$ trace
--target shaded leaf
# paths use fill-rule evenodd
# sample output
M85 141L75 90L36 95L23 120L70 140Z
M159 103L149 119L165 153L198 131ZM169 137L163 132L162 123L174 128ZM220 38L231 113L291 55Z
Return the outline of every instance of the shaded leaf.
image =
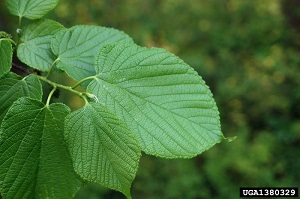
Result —
M12 66L12 57L13 51L12 46L10 41L5 39L6 38L0 38L0 56L1 60L0 65L0 77L9 72Z
M77 173L85 179L92 182L96 182L112 189L120 191L130 198L130 193L129 189L134 178L138 167L138 162L141 154L138 143L126 125L117 118L102 105L99 103L91 103L82 108L77 110L66 117L65 128L65 138L68 145L70 153L74 163L74 167Z
M20 40L23 42L18 45L17 54L18 58L23 62L29 66L42 71L48 71L56 58L52 51L50 46L51 40L54 34L60 30L65 28L62 25L54 21L50 20L39 20L35 21L24 27Z
M68 107L62 104L53 104L46 106L40 101L28 98L20 98L11 107L1 125L2 132L1 136L0 155L0 179L1 183L0 187L2 196L6 198L72 198L80 187L81 182L73 169L71 160L68 153L67 148L63 139L63 134L64 118L71 111Z
M57 67L66 71L69 76L77 80L80 80L86 77L95 75L94 62L95 56L104 45L111 43L120 42L133 42L131 38L123 32L110 28L95 26L79 25L81 26L75 26L69 29L59 31L55 36L52 41L52 45L51 46L53 51L57 56L59 60Z
M96 59L96 66L97 78L90 83L87 89L89 93L95 94L98 98L102 102L121 119L125 122L135 135L146 153L167 158L185 158L192 157L199 154L224 139L220 127L219 113L216 104L208 87L202 79L195 71L180 59L172 54L162 49L154 48L148 49L132 44L117 44L115 45L107 45L101 50Z
M3 119L6 113L10 107L13 103L13 102L22 97L29 97L34 99L41 100L42 98L42 87L40 82L38 78L34 75L30 75L22 79L21 78L21 77L14 74L10 75L8 75L4 78L0 80L0 124Z
M9 72L7 73L1 77L0 76L0 80L3 79L9 78L16 79L21 79L21 77L15 73L13 72Z

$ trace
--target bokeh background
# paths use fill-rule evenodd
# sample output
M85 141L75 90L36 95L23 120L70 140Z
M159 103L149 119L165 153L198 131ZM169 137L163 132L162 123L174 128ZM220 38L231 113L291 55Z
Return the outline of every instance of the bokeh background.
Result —
M239 198L239 187L244 186L253 187L262 186L266 187L291 186L299 187L300 179L300 0L294 0L107 0L60 0L57 8L47 15L47 18L55 19L67 27L79 24L91 24L112 27L122 30L132 37L137 44L150 47L154 46L165 48L180 57L191 66L196 69L210 87L213 93L221 115L222 130L226 137L237 136L236 140L230 143L224 142L217 145L197 157L187 160L166 160L143 154L137 176L132 186L132 194L134 198L153 199L186 199L219 198L230 199ZM77 199L124 198L120 193L90 184L77 193ZM0 0L0 29L15 33L18 18L9 16L3 0ZM61 100L65 101L74 109L82 104L80 99L63 93Z

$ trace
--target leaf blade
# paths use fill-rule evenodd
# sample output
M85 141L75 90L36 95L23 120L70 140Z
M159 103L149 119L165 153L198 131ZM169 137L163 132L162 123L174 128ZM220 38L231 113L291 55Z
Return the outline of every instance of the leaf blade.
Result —
M43 71L49 71L52 64L56 58L56 57L52 51L50 46L53 35L64 28L62 25L54 21L46 19L47 20L41 20L35 21L24 27L22 34L20 38L22 42L18 45L17 54L18 58L24 63L36 69Z
M58 32L52 40L51 46L53 51L56 56L58 56L59 62L57 63L57 67L66 71L69 76L76 80L80 80L86 77L95 75L94 62L94 58L98 51L105 45L109 43L121 42L133 42L131 38L123 32L110 28L96 26L78 25L80 26L75 26L69 29Z
M118 44L114 45L108 45L100 51L96 59L96 66L97 78L89 84L87 91L94 94L111 110L126 123L138 139L144 151L149 154L167 158L188 158L199 154L224 139L221 131L218 111L215 102L209 89L205 84L201 77L190 67L177 57L162 49L153 48L149 49L140 47L136 45L124 44Z
M13 51L12 47L11 42L5 39L1 39L0 37L0 55L1 59L0 70L0 77L1 77L5 74L9 72L12 66L12 57Z
M130 198L130 192L129 190L136 173L140 156L140 150L137 142L126 126L102 105L98 103L91 103L82 108L77 110L66 117L65 134L65 139L68 144L70 153L74 163L74 167L77 173L85 179L94 182L101 184L109 188L117 190L121 192L129 198Z
M41 102L30 98L19 98L9 110L1 126L2 131L1 135L0 156L0 180L2 183L0 187L3 197L12 198L32 198L72 198L80 186L81 182L73 169L71 160L69 157L68 152L63 140L63 132L64 118L71 111L64 104L52 104L48 107Z
M34 99L41 100L42 98L42 87L40 82L38 78L34 75L30 75L25 78L21 79L21 77L17 76L10 76L3 79L0 79L0 124L3 119L6 113L10 107L13 103L15 101L21 97L29 97Z
M55 7L57 6L58 0L25 0L27 1L21 0L5 0L5 1L10 12L12 14L16 16L19 16L20 18L25 17L29 19L37 19L42 17Z

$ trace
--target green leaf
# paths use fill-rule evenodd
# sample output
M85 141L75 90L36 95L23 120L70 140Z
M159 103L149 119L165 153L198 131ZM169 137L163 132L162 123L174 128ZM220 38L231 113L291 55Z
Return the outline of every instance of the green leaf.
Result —
M136 173L140 156L140 149L137 141L125 124L123 123L110 112L102 105L99 103L91 103L82 108L77 110L66 117L65 128L65 139L69 147L69 149L74 165L76 172L85 179L89 181L98 183L112 189L120 191L130 199L130 187Z
M56 34L52 41L52 45L51 46L53 51L58 57L59 61L57 67L66 71L69 76L77 80L80 80L86 77L95 75L94 62L95 56L104 45L111 43L120 42L133 42L131 38L123 32L110 28L95 26L79 25L66 30L62 30Z
M66 106L62 104L53 104L46 106L40 101L28 98L19 98L12 106L9 110L1 126L2 132L0 150L0 187L3 198L58 198L72 198L80 187L82 182L74 171L66 146L63 139L63 129L65 116L70 113L70 109Z
M5 0L5 1L10 12L12 14L21 18L24 17L31 19L37 19L42 17L55 7L57 6L58 0Z
M0 65L0 77L4 75L4 74L9 72L12 66L12 57L13 51L12 46L10 41L4 38L0 38L0 56L1 60Z
M60 30L65 28L60 24L51 20L37 20L24 27L20 40L23 42L19 44L17 51L17 55L20 60L26 64L36 69L43 71L49 71L50 68L56 57L53 53L50 46L52 37L56 33Z
M7 77L3 79L0 79L0 124L3 119L6 113L10 107L13 103L15 101L19 98L24 97L29 97L34 99L41 100L42 98L42 87L40 82L38 78L34 75L30 75L22 79L18 76L14 75L7 75Z
M12 39L10 38L13 37L9 34L3 31L0 31L0 38Z
M15 79L21 79L21 77L17 74L13 72L9 72L4 75L0 77L0 81L2 79L10 78Z
M148 49L132 44L118 44L114 45L107 45L101 50L96 59L96 66L97 78L89 84L87 91L94 94L112 111L121 119L125 122L135 135L146 153L167 158L185 158L192 157L201 153L220 141L224 139L220 127L219 114L216 104L208 87L202 79L195 71L180 59L174 55L162 49L154 48Z

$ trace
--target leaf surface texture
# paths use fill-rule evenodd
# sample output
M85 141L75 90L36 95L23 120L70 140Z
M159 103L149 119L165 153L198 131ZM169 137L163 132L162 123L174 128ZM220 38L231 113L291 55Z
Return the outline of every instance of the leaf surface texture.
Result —
M29 18L30 19L37 19L42 17L46 14L56 6L58 2L58 0L5 0L5 1L10 12L12 14L16 16Z
M224 139L220 127L219 113L216 104L208 87L202 79L195 71L180 59L174 55L162 49L154 48L149 49L132 44L117 44L115 45L107 45L101 50L96 59L96 68L97 78L90 83L87 90L97 96L100 101L126 123L138 139L144 151L149 154L167 158L186 158L195 156L199 154Z
M121 42L133 42L131 38L123 32L110 28L95 26L81 25L79 26L75 26L69 29L62 30L56 34L52 41L52 50L57 56L59 60L58 65L57 63L58 68L65 70L68 75L76 80L80 80L86 77L95 75L94 60L96 55L103 46L110 43Z
M76 171L83 179L101 184L106 187L120 191L130 199L130 192L129 190L136 173L140 156L140 148L136 139L124 123L119 120L118 118L99 103L91 103L67 116L65 127L65 138L68 145L70 153L74 163L74 167Z
M16 75L8 75L1 79L0 80L0 124L3 119L6 113L10 107L13 103L13 102L22 97L29 97L34 99L41 100L42 98L42 87L40 82L38 78L34 75L30 75L25 78L21 79L22 78Z
M2 132L1 134L0 157L0 185L1 193L4 198L38 198L42 199L47 198L72 198L75 194L81 185L80 179L74 171L70 157L63 139L63 132L64 120L66 116L70 111L68 107L62 104L53 104L46 106L41 102L37 100L28 98L20 98L11 107L1 125Z
M0 37L0 56L1 60L0 65L0 77L9 72L12 66L12 56L13 52L11 42L5 39Z
M20 60L30 66L36 69L43 71L49 71L50 68L56 57L52 51L50 46L52 37L56 33L60 30L65 28L60 24L51 20L39 20L35 21L24 27L20 40L23 42L18 45L17 55Z

